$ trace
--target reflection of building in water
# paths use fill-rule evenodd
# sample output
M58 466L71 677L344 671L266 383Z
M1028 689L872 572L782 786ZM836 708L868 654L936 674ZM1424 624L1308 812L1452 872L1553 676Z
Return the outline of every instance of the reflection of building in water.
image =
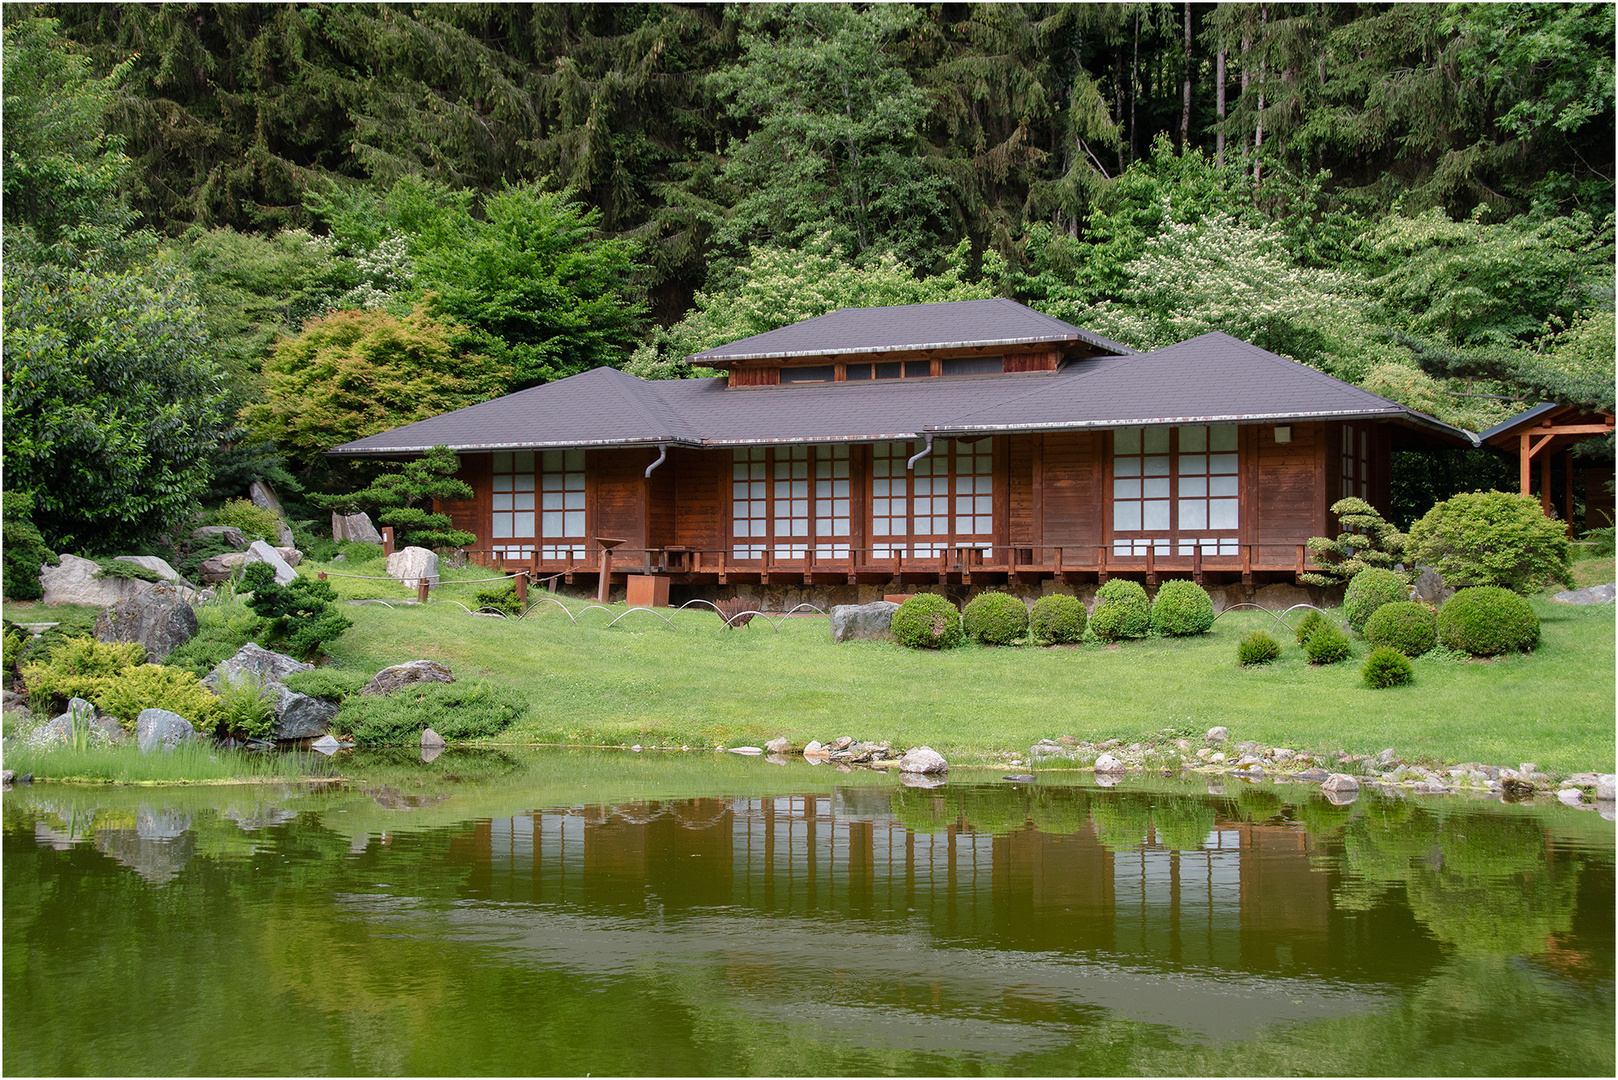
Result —
M1001 947L1098 951L1218 967L1313 967L1327 963L1324 945L1330 911L1328 875L1312 867L1305 835L1295 828L1218 821L1198 850L1169 851L1149 840L1137 849L1110 850L1089 826L1061 836L1025 828L994 837L959 822L933 833L912 831L882 807L832 794L708 800L538 812L482 823L459 852L472 867L471 887L492 899L563 904L657 906L667 915L685 909L731 906L786 915L833 914L879 921L925 920L938 938L993 938Z

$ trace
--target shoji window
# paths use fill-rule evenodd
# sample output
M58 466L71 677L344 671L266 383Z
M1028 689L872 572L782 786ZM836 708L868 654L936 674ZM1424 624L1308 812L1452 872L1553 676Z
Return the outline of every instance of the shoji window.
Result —
M581 449L544 451L541 457L541 557L548 559L582 559L586 556L585 451Z
M916 462L914 469L907 473L907 460L926 447L923 442L881 443L872 448L872 544L874 557L935 556L951 546L989 548L993 542L993 452L990 438L971 444L935 439L932 453Z
M850 554L850 451L847 445L817 448L815 467L815 553L818 558L848 558Z
M1342 428L1340 461L1341 485L1341 498L1356 497L1369 501L1369 479L1370 467L1368 433L1362 429L1357 432L1353 426L1345 424Z
M762 559L764 552L764 544L768 536L768 450L764 448L735 449L733 457L732 514L733 557L739 559Z
M811 448L806 446L738 449L733 452L732 503L732 558L747 560L762 559L767 550L775 560L802 560L812 551L817 558L848 558L850 530L849 447L843 446Z
M497 452L492 455L492 497L491 546L494 552L506 558L529 558L535 553L535 454L531 451L516 452Z
M773 453L773 552L776 559L803 559L807 549L810 523L809 504L809 446L776 448Z
M1235 424L1170 428L1120 429L1114 433L1113 482L1113 553L1122 556L1144 556L1149 549L1156 555L1192 555L1200 548L1204 555L1238 556L1240 511L1238 433Z

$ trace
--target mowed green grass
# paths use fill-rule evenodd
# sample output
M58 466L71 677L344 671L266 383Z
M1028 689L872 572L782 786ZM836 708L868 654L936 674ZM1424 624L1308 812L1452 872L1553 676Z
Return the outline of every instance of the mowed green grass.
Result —
M512 686L529 697L532 712L497 741L596 745L755 746L782 734L798 742L847 735L905 746L928 744L963 765L1049 737L1135 740L1169 728L1198 735L1213 725L1228 725L1235 739L1306 749L1370 753L1390 746L1414 758L1513 765L1530 760L1547 769L1612 771L1614 759L1614 608L1567 606L1535 598L1544 627L1538 651L1489 661L1418 658L1412 686L1378 691L1364 687L1359 673L1366 646L1356 641L1354 661L1312 668L1287 632L1267 613L1243 611L1222 616L1207 636L1061 648L965 648L931 653L878 643L833 644L825 618L791 618L775 629L761 619L742 629L724 631L711 611L673 612L673 626L643 611L606 626L625 607L580 612L576 627L558 607L543 603L521 621L474 617L455 607L346 607L356 626L330 647L335 664L369 670L419 657L441 660L463 678L482 677ZM1284 646L1281 660L1263 667L1242 669L1235 661L1237 640L1254 629L1273 629Z

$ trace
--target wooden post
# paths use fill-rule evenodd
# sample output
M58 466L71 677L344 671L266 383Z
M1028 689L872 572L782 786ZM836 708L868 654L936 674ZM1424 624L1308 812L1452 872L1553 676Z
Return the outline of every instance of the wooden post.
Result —
M1252 544L1241 544L1242 556L1242 584L1252 584Z
M1573 516L1573 456L1571 450L1563 453L1565 475L1564 476L1564 507L1567 535L1571 538L1574 532Z
M1108 552L1105 544L1098 546L1098 583L1103 584L1108 580L1107 557Z
M528 599L529 575L529 571L523 571L515 576L514 581L517 599L520 604L526 606Z
M1530 494L1531 485L1530 474L1531 459L1530 436L1525 430L1520 437L1519 459L1520 467L1520 493L1525 496Z
M610 584L611 548L604 548L600 554L600 570L598 580L598 593L597 602L604 605L608 603L609 588Z
M1155 544L1149 542L1146 549L1146 583L1154 586L1157 582L1155 570Z
M381 529L383 544L383 552L384 556L388 556L394 553L395 549L394 530L393 526L386 526Z
M1296 575L1300 577L1305 571L1305 561L1306 545L1299 543L1296 547Z
M1194 546L1193 553L1193 578L1194 582L1200 585L1203 581L1202 560L1202 548L1200 542Z
M1550 455L1548 453L1540 458L1540 499L1542 511L1547 517L1552 516Z
M418 602L424 604L428 601L430 584L427 578L422 578L418 580L417 597Z

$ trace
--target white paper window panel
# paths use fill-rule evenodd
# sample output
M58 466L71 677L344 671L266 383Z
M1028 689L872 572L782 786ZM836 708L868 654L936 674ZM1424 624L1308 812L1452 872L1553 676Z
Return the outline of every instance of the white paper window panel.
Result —
M980 455L975 460L974 471L979 474L987 474L992 472L993 461L991 455Z
M1206 476L1188 476L1182 475L1179 480L1178 487L1178 494L1182 499L1193 498L1191 499L1205 498L1208 493L1208 482Z
M808 480L778 480L775 484L775 494L778 499L791 498L802 498L808 496Z
M1149 477L1158 476L1169 476L1169 457L1166 455L1143 457L1143 469L1144 475Z
M552 450L544 451L541 457L542 469L547 472L582 471L585 465L585 451L581 449L570 449L566 450Z
M1206 475L1208 468L1208 460L1207 455L1194 454L1190 455L1183 454L1178 458L1177 471L1181 476Z
M833 497L845 499L850 496L850 484L848 480L821 480L816 482L816 496L820 498L828 498ZM885 489L881 494L886 494Z
M777 544L772 551L777 559L783 559L800 560L804 558L807 551L807 545L783 545Z
M1142 483L1142 493L1144 498L1153 499L1151 498L1166 499L1170 496L1170 480L1166 477L1161 478L1147 478Z
M1137 479L1114 479L1114 500L1132 500L1141 498L1141 481Z
M738 461L764 461L766 453L766 448L760 447L753 447L751 448L738 448L734 450L734 458Z
M1141 459L1137 457L1121 457L1114 460L1114 477L1137 477L1141 475Z
M1114 431L1114 456L1137 455L1141 452L1141 428L1124 428Z
M760 545L735 545L732 550L732 557L743 560L762 559L764 548Z
M1208 527L1207 520L1207 512L1208 508L1206 499L1198 500L1182 500L1178 507L1178 527L1183 530L1188 529L1204 529Z
M891 481L884 479L877 479L872 481L872 493L873 497L887 497L890 493L890 489Z
M890 522L888 518L878 517L873 520L872 527L873 535L878 536L887 536L892 535L890 531Z
M1239 479L1235 476L1215 476L1209 478L1209 495L1216 497L1239 497Z
M815 507L816 517L830 517L847 518L849 514L849 499L817 499Z
M873 476L878 477L889 477L891 474L891 461L883 458L878 458L873 461Z
M505 558L531 558L535 550L534 546L514 544L512 545L494 545L492 549L495 553Z
M1239 499L1212 499L1209 504L1209 528L1216 529L1238 529L1239 508Z
M808 462L800 462L776 461L774 476L777 480L798 479L806 479L808 475Z
M955 513L960 514L992 514L992 496L958 496L955 500Z
M848 460L828 461L818 461L816 467L816 478L821 479L847 479L850 475Z
M818 536L851 536L849 520L845 517L837 519L817 518L816 531Z
M500 494L496 493L492 497L492 505L491 509L495 512L509 512L513 509L512 502L512 494Z
M957 494L968 495L975 493L980 494L992 494L992 476L957 476L955 488Z
M905 545L878 544L873 546L873 554L876 557L889 558L896 556L903 556L907 549Z
M956 516L955 532L959 534L989 534L993 532L992 517L977 516L973 517L963 516Z
M548 559L583 559L586 553L584 547L574 547L545 545L541 550L544 557Z
M1122 556L1143 556L1147 554L1149 549L1154 554L1167 554L1170 549L1170 541L1166 539L1140 539L1136 540L1114 540L1114 554Z
M492 477L492 491L497 493L502 492L509 492L513 490L512 483L512 478L510 474L504 475L497 474Z
M815 554L817 558L850 558L850 546L846 544L818 544L815 548Z
M1141 506L1140 501L1114 501L1114 531L1128 532L1139 531L1142 523Z
M1183 537L1177 541L1176 555L1194 555L1199 547L1204 555L1236 556L1240 554L1240 541L1233 537L1215 537L1191 538Z
M777 519L775 532L777 536L808 536L808 521L804 519Z
M511 514L494 514L492 520L492 533L494 538L501 539L513 537Z
M1170 505L1167 500L1148 500L1142 502L1142 528L1146 531L1167 531L1170 527L1169 520L1170 516L1169 509Z
M923 558L936 557L944 553L946 545L936 544L915 544L912 549L912 556L916 558Z
M520 452L497 452L492 455L492 471L497 473L526 472L530 473L534 471L535 455L533 451L524 451ZM582 468L582 451L580 451L580 463L579 467Z

